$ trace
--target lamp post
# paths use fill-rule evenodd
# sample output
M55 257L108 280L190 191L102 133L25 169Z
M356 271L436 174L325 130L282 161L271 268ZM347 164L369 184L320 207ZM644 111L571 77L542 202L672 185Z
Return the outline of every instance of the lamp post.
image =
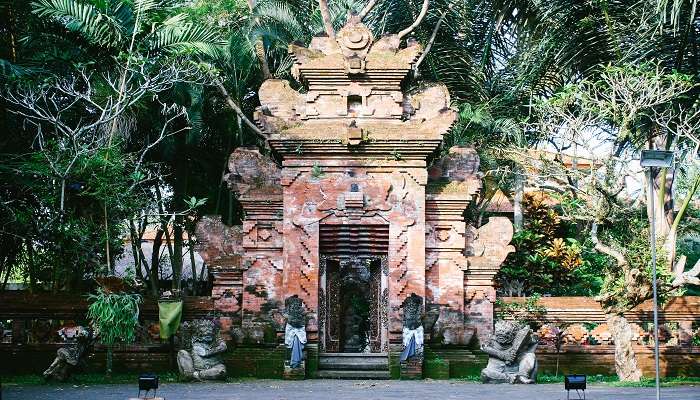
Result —
M656 264L656 237L655 230L654 189L653 174L652 172L653 168L667 168L671 166L673 162L674 153L670 151L654 150L643 150L641 156L640 165L648 170L648 185L650 217L651 217L650 226L650 241L652 260L652 265L653 307L654 331L655 376L656 399L660 400L659 361L658 319L657 277Z

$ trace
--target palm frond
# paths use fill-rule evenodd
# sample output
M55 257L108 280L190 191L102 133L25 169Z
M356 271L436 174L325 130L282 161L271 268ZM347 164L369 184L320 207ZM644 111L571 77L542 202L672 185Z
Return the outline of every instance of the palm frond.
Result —
M679 30L682 20L687 20L687 25L692 26L696 16L698 5L698 0L690 0L686 1L674 0L672 2L669 0L657 0L657 11L661 14L662 18L660 20L661 24L669 23L672 25L674 33Z
M148 41L150 49L155 50L161 50L173 53L184 53L186 52L213 57L218 57L225 45L218 32L202 26L197 26L191 23L185 22L188 18L183 14L177 14L162 22L150 36Z
M259 3L252 12L257 19L253 26L255 31L262 36L269 36L264 33L268 30L279 32L285 32L285 35L275 35L279 37L288 36L297 40L310 39L310 35L316 32L310 32L310 27L316 27L320 29L320 14L318 17L318 21L314 22L310 14L307 17L307 24L303 25L297 18L297 14L287 3L280 1L265 1Z
M71 31L77 32L89 42L100 46L111 47L117 47L124 42L124 28L114 16L103 12L93 5L80 2L76 0L37 0L32 3L34 13L40 17L47 18L52 18L57 22L61 24Z

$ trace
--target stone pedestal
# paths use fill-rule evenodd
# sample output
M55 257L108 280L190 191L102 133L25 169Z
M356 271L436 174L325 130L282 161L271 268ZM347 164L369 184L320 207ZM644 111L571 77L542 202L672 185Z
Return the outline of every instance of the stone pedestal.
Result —
M283 376L284 380L304 380L306 376L306 361L302 361L299 367L293 368L289 365L289 361L285 361Z
M423 357L414 357L400 363L400 379L406 380L421 379L423 378Z

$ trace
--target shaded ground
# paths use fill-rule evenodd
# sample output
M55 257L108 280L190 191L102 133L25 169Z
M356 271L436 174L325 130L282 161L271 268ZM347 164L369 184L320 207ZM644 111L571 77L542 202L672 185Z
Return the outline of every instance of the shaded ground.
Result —
M260 399L281 400L342 400L357 399L436 400L453 399L468 400L472 399L495 400L551 400L566 399L566 393L561 384L544 384L525 386L495 385L484 385L470 382L450 381L346 381L320 380L292 381L267 380L252 380L243 382L195 384L170 383L162 384L158 394L168 400L256 400ZM82 385L40 386L4 385L2 400L124 400L136 396L138 388L134 385ZM606 399L617 400L654 399L654 388L619 387L599 386L589 387L586 398L590 400ZM700 387L696 386L662 388L663 400L700 400Z

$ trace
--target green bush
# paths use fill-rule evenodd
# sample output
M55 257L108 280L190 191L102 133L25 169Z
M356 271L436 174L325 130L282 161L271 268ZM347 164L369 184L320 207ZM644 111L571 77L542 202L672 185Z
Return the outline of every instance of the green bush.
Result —
M89 294L88 298L90 302L87 315L95 329L101 343L107 345L107 375L111 375L112 367L112 361L113 345L117 343L133 343L135 338L135 330L138 324L139 306L142 300L141 296L137 294L130 294L121 292L115 293L98 287L96 294Z

